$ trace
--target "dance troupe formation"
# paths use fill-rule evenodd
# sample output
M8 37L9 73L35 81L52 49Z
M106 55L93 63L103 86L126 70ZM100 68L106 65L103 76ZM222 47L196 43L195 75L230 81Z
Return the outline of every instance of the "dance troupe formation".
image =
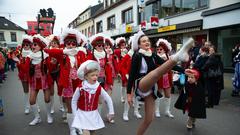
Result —
M63 32L60 37L52 35L45 38L39 35L30 36L24 34L22 43L17 49L13 58L17 63L18 71L18 75L23 87L25 103L25 114L29 114L31 109L34 115L34 119L28 124L32 126L39 124L42 120L39 114L40 110L37 103L38 93L42 90L44 94L44 100L46 105L47 121L49 124L53 123L53 116L54 110L53 106L54 88L54 84L56 81L57 91L61 107L59 108L63 113L63 117L68 123L71 135L82 134L86 135L90 134L92 135L96 134L96 130L103 128L105 126L100 114L103 102L107 104L108 110L107 119L110 123L114 123L114 110L113 103L111 98L113 87L114 78L120 76L122 85L121 90L121 99L124 104L123 120L128 122L128 110L132 104L134 107L134 115L138 118L142 118L138 110L139 105L139 101L144 102L145 107L143 120L137 131L137 135L143 135L151 123L155 114L156 117L160 117L159 108L159 102L161 98L166 106L166 116L170 117L174 117L170 111L170 93L172 85L172 70L187 74L188 78L186 86L186 90L191 98L187 98L186 103L187 108L181 108L189 112L189 118L187 122L187 127L190 128L194 127L195 118L202 118L206 117L195 113L192 109L191 104L195 103L195 92L201 93L201 85L198 81L199 75L199 71L192 69L185 69L175 65L179 62L185 62L189 60L188 51L193 45L195 41L191 38L184 44L178 52L170 56L171 44L166 40L160 38L156 44L156 51L153 51L149 38L141 31L133 35L128 41L128 46L126 43L126 39L122 37L117 38L115 41L106 35L101 34L97 34L88 39L81 33L74 29L66 28ZM162 99L161 91L165 94Z

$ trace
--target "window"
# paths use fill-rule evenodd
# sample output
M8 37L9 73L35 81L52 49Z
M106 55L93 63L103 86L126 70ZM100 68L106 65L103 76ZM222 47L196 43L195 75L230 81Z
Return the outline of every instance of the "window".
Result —
M16 42L17 41L16 32L10 32L11 36L11 40L12 42Z
M152 3L147 5L146 6L144 10L144 20L141 19L141 23L143 21L145 21L149 22L150 21L150 17L153 16L158 16L158 7L157 2ZM143 14L140 15L143 16ZM142 16L141 18L143 18Z
M104 22L101 21L97 22L97 31L96 32L98 33L103 32L103 23Z
M110 4L111 6L114 2L114 0L110 0Z
M92 25L92 35L96 34L94 32L94 25Z
M91 36L91 27L89 25L88 30L88 37Z
M109 7L108 6L108 0L105 0L105 8Z
M0 41L5 41L4 34L4 32L0 32Z
M161 0L160 5L160 16L158 17L162 18L176 14L180 13L194 10L200 8L209 6L208 5L209 0Z
M133 23L133 8L132 7L126 10L122 11L122 23L127 23L125 24Z
M110 30L116 28L115 17L115 15L112 16L108 18L107 19L107 29Z

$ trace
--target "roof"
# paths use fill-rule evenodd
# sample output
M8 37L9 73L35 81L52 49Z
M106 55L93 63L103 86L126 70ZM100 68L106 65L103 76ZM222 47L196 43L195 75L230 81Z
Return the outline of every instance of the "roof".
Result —
M98 4L94 6L91 7L91 17L92 17L97 13L99 13L97 12L103 10L103 3L99 3L101 4Z
M0 16L0 29L9 30L16 30L25 31L25 29L21 27L14 23L2 16Z

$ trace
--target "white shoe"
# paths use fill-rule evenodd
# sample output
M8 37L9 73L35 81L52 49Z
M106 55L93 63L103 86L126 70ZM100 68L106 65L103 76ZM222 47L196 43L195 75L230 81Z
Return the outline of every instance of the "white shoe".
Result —
M121 98L121 102L124 103L125 101L125 100L122 96Z
M26 107L24 111L24 112L27 116L30 112L30 108L28 107Z
M52 108L50 113L53 114L54 114L54 108L53 110Z
M134 117L135 115L137 119L141 119L142 117L140 113L138 112L134 112Z
M50 124L54 123L53 122L53 117L50 115L48 115L47 118L47 122Z
M174 118L174 117L170 112L166 112L165 115L170 118Z
M73 129L70 129L70 135L77 135L76 129L75 128L71 128Z
M155 116L156 118L160 118L161 117L160 112L155 112Z
M128 115L127 114L123 114L123 120L125 121L129 121Z
M36 117L33 119L34 120L30 122L29 125L32 126L36 125L41 122L41 118L40 117Z
M60 106L59 110L62 112L66 111L65 110L63 106Z

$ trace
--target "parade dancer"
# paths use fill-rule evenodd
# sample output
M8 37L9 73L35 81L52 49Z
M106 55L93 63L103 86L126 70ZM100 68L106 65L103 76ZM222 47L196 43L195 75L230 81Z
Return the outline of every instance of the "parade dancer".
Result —
M126 45L126 39L124 37L120 37L115 40L116 42L117 49L114 50L114 53L117 57L118 64L120 64L122 59L128 52ZM126 92L127 80L125 76L124 75L123 73L122 75L121 69L119 69L119 73L121 77L122 82L121 91L121 101L123 104L125 100L124 97L126 97Z
M73 117L71 106L71 101L73 94L80 82L80 80L77 76L77 70L80 65L86 60L85 55L82 51L78 51L76 48L81 42L82 41L80 32L76 31L78 30L66 28L63 32L60 37L60 44L64 44L64 49L45 49L45 53L46 51L51 57L55 57L59 63L60 65L60 71L59 82L59 86L63 88L62 95L62 96L67 107L67 120L70 130L70 134L72 135L76 135L76 129L71 126L72 125Z
M28 67L27 68L29 72L30 80L30 102L31 108L33 111L35 117L34 117L33 121L30 122L29 125L35 125L41 122L41 120L36 103L37 97L40 89L42 89L44 93L44 98L46 106L47 112L47 121L49 124L53 123L53 119L51 113L50 114L51 109L50 100L50 92L48 88L47 79L47 71L46 60L48 56L49 55L44 52L43 53L43 48L44 48L48 45L48 41L47 43L46 39L39 35L35 35L34 37L33 35L33 45L31 46L32 52L28 57L26 60L27 65Z
M105 79L109 81L109 83L108 81L105 85L105 89L110 96L111 97L112 97L113 81L116 76L116 72L115 72L116 70L114 64L114 57L112 48L114 44L114 40L109 37L105 37L105 44L104 49L106 53L107 57L107 61L109 65L110 66L112 71L112 75L108 77L112 77L110 78Z
M107 117L110 122L114 115L113 103L110 96L107 93L97 80L98 80L98 76L100 71L100 66L98 62L92 60L88 60L82 64L78 70L78 77L82 80L83 80L81 84L77 88L73 96L72 101L72 108L74 115L74 120L72 126L78 129L83 129L83 135L96 135L95 131L104 127L105 127L104 123L97 109L98 109L98 103L100 96L104 99L108 106L109 112L107 116Z
M186 44L184 44L180 51L175 54L168 60L166 62L151 51L151 45L148 37L141 31L138 32L138 33L134 35L133 44L133 49L136 50L132 58L131 68L129 76L127 91L128 95L128 101L131 105L132 103L132 98L131 93L133 88L134 89L136 94L137 94L142 98L144 98L145 106L145 116L137 131L137 135L143 135L151 123L154 117L154 100L158 97L159 97L158 91L156 90L155 86L160 77L162 76L170 70L180 61L187 61L189 58L188 54L188 50L193 46L194 41L192 38L188 40ZM159 66L157 68L157 65L161 65Z
M159 109L160 101L161 99L164 103L165 111L165 115L171 118L175 117L171 114L170 110L171 100L170 96L171 94L171 90L173 83L173 79L172 81L173 76L172 71L169 71L160 78L158 82L158 90L161 91L163 90L164 94L164 98L162 99L159 98L155 100L155 117L160 117L160 113ZM165 61L169 60L170 57L169 54L171 51L172 50L171 43L164 39L159 39L156 44L156 51L157 55L163 59Z
M100 69L98 78L98 82L100 83L103 88L105 88L105 85L111 85L113 80L112 79L112 69L109 63L108 62L107 55L105 51L104 50L104 46L105 36L107 36L100 33L95 35L90 38L90 42L93 47L92 53L93 54L89 55L89 60L93 60L97 61L100 65ZM101 115L102 109L102 102L100 99L98 107L100 113ZM108 122L114 123L114 120L112 120Z
M17 56L12 59L17 63L18 73L19 80L21 81L24 93L24 112L25 114L29 114L30 110L29 97L29 72L27 67L26 60L27 56L31 54L29 53L32 53L31 48L30 48L32 44L32 36L24 35L23 35L22 39L22 43L19 47L20 50L17 50L15 54Z
M54 83L55 81L57 85L57 89L60 103L60 111L64 112L64 109L62 100L62 89L59 87L58 82L60 70L59 65L59 63L56 58L49 56L49 58L47 60L47 64L49 72L48 73L48 81L50 93L51 105L51 112L53 115L54 111ZM50 35L47 37L49 41L49 47L50 49L57 48L59 49L60 47L60 42L58 37L53 35Z
M131 66L131 62L132 56L134 52L133 49L130 49L127 54L123 57L120 64L120 68L119 68L121 73L125 76L122 77L126 77L127 81L129 77L129 73ZM134 116L135 116L139 119L143 118L142 117L140 113L139 112L139 100L135 98L137 97L134 94ZM129 104L127 100L127 94L124 95L126 95L125 99L124 106L123 119L124 121L128 121L129 119L128 117L129 107L130 109ZM128 40L128 44L131 48L132 44L132 38L134 37L130 37L129 42Z

